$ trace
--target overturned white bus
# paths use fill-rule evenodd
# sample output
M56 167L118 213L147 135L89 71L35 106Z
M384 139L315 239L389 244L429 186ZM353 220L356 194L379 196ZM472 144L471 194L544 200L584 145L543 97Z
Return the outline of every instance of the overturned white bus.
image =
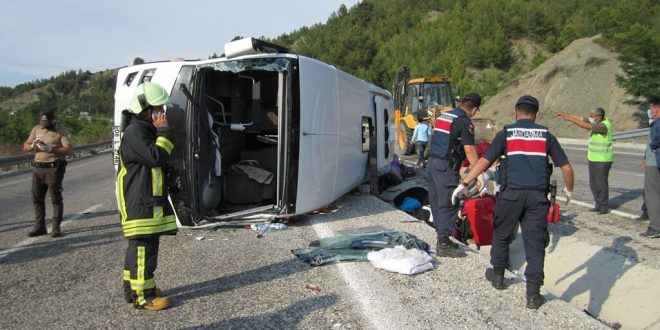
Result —
M245 38L225 45L225 57L206 60L147 63L119 69L115 97L114 133L115 165L119 162L117 150L121 140L121 112L127 108L138 84L147 81L159 83L170 92L172 103L166 110L175 147L170 160L172 172L168 180L171 189L170 197L180 225L192 226L211 221L229 221L259 214L275 218L308 212L330 203L369 179L374 179L389 171L394 143L393 106L390 92L341 71L330 65L307 57L288 53L284 48L250 38Z

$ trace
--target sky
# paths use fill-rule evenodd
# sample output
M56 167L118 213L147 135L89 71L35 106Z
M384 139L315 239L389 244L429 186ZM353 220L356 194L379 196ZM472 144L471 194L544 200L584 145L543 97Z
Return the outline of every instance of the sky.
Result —
M236 36L273 38L316 23L325 23L330 15L343 4L349 9L360 0L243 0L237 1L189 0L185 1L159 0L2 0L0 5L0 86L12 87L21 83L55 76L67 70L87 70L94 72L132 65L134 57L141 57L147 62L165 60L180 57L187 59L205 59L214 53L221 55L224 51L224 44Z

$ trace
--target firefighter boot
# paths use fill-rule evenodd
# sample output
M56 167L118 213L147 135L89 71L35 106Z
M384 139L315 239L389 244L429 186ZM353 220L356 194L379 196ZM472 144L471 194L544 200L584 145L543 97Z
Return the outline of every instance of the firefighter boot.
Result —
M124 298L125 302L133 304L135 302L135 298L134 297L133 292L130 287L130 282L126 281L125 280L124 291L123 289ZM166 297L161 291L159 288L155 288L154 292L157 297ZM126 282L128 282L128 287L126 287Z
M486 279L490 282L493 287L498 290L502 290L506 289L506 287L504 283L504 268L502 267L496 267L492 268L488 268L485 273L485 275Z
M437 240L436 251L436 255L442 257L449 257L456 258L465 257L466 253L462 250L460 248L457 243L451 241L448 236L438 236Z
M53 219L52 223L51 232L51 236L54 237L61 237L61 232L60 227L62 219Z
M33 228L28 234L29 237L34 237L44 235L48 233L45 226L45 208L44 204L34 203L35 219L35 223Z
M540 294L540 284L533 284L528 282L526 285L526 307L530 309L537 309L542 306L545 302L545 298Z
M163 310L169 307L170 303L168 297L164 297L156 296L143 305L137 306L138 308L147 310L152 311L156 311Z

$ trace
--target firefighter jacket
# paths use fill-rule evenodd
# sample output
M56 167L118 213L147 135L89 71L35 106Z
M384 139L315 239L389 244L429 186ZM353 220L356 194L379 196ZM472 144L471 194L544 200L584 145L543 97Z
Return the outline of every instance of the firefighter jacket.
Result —
M119 166L117 180L117 192L118 206L125 238L138 238L177 233L177 228L173 210L167 198L168 194L166 181L164 176L170 154L175 146L168 138L169 132L167 128L155 129L152 124L136 118L126 127L119 150Z

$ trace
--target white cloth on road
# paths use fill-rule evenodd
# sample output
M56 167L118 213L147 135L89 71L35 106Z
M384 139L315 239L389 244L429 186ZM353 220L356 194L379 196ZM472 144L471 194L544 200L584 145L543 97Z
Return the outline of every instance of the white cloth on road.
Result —
M408 250L402 245L398 245L393 248L386 248L368 253L367 258L375 267L389 271L410 275L427 271L434 268L434 258L424 251L418 249L412 248Z

